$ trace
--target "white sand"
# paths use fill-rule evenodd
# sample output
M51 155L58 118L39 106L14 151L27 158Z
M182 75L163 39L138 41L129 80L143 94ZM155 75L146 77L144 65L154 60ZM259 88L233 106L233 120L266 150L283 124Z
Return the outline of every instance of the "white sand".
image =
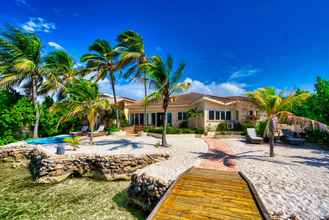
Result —
M303 147L282 145L275 146L275 151L276 155L273 159L268 157L269 146L265 144L263 145L255 145L247 144L237 139L223 139L222 141L228 144L237 156L238 165L240 170L246 174L252 181L260 195L267 209L271 212L283 212L285 216L295 213L302 219L320 219L329 215L329 150L324 150L318 147L308 145Z

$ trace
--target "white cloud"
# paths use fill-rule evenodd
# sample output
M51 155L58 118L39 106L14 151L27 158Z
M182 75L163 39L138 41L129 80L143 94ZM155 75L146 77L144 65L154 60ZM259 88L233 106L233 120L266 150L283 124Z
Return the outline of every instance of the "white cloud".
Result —
M116 92L118 96L122 96L135 99L140 99L144 97L144 87L143 83L135 81L132 81L132 82L125 84L117 84L116 87ZM110 81L108 80L110 79L105 79L101 81L100 80L99 85L100 91L103 93L107 93L112 94L112 90ZM149 92L149 93L153 91L151 90L147 91Z
M44 19L40 17L34 17L32 18L31 18L24 24L22 26L23 29L28 32L44 32L48 33L56 29L56 25L54 23L50 22L48 22Z
M48 44L49 46L57 50L64 50L64 48L59 44L55 42L51 41L49 41Z
M207 84L200 81L191 79L192 78L188 78L184 80L187 82L191 82L191 86L188 91L189 92L194 92L212 95L221 96L229 96L242 95L246 93L245 84L230 82L224 82L220 83L212 82Z
M230 75L229 80L240 79L238 78L248 77L253 75L261 71L260 69L256 68L249 67L245 67L243 68L242 68L234 72Z
M16 4L20 6L24 6L29 7L29 5L27 1L25 0L16 0Z
M192 85L187 92L194 92L211 95L222 96L229 96L242 95L246 93L245 84L229 82L218 83L212 82L207 84L197 80L194 80L190 78L187 78L183 81L187 82L191 82ZM123 96L136 99L140 99L144 97L144 88L143 83L134 81L126 84L116 84L116 91L119 96ZM112 94L112 90L110 82L107 78L104 80L99 82L99 88L102 93L108 93ZM152 92L150 89L148 93Z

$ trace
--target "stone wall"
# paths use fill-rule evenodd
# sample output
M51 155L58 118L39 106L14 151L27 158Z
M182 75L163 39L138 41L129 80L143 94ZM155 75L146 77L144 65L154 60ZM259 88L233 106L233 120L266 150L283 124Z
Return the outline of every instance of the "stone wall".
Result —
M19 163L28 166L31 172L31 174L34 180L39 183L56 183L62 181L70 176L85 176L99 179L110 180L129 179L135 171L149 165L160 161L169 159L169 154L145 154L137 155L123 154L102 156L90 155L52 155L48 154L40 148L32 145L25 144L8 147L0 150L0 162L10 162Z
M140 207L144 210L149 212L153 210L153 209L157 204L168 189L171 186L172 182L166 182L154 177L149 176L144 173L142 174L133 174L131 178L131 182L129 187L128 190L129 202L130 202Z
M169 158L169 154L156 154L138 155L120 154L122 155L98 156L86 155L54 156L44 159L31 161L31 166L34 171L33 176L36 181L40 183L56 183L61 181L70 176L85 176L99 179L110 180L130 179L131 175L138 169L140 169L146 166Z

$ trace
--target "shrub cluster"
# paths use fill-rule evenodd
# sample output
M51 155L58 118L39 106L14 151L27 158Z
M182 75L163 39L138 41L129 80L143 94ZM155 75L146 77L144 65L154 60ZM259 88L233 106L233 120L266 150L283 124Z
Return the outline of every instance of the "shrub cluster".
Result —
M181 128L167 127L167 134L204 134L204 129L200 128ZM162 133L163 128L146 128L145 127L144 132L155 133Z
M120 129L114 126L113 127L105 129L108 134L110 135L114 132L116 132L120 131Z

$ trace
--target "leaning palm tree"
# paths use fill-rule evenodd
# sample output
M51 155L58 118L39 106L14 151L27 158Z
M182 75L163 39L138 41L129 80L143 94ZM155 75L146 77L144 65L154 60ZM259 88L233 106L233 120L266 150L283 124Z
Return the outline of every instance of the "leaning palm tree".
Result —
M259 108L267 113L267 122L266 127L263 135L269 138L270 150L270 157L274 157L274 133L276 130L276 125L278 122L287 123L300 126L304 129L318 129L327 132L329 132L327 125L307 118L296 116L292 113L291 114L293 104L300 101L305 100L311 95L309 93L303 92L296 94L294 93L286 97L281 94L277 94L275 88L260 88L253 92L247 93L247 95L251 98L258 104Z
M40 117L40 113L37 100L38 95L37 88L44 72L41 59L41 54L42 44L40 39L35 33L28 33L18 28L13 27L9 27L0 35L0 55L1 59L0 68L0 87L20 87L25 89L26 94L30 95L35 108L35 119L33 137L38 137L38 130Z
M148 95L146 100L151 101L162 101L162 106L164 115L163 120L162 146L168 146L166 137L167 117L167 109L170 102L171 96L178 93L188 89L190 86L190 82L180 82L180 78L181 78L185 68L185 64L180 63L178 67L174 72L173 67L173 60L172 56L168 56L165 62L158 56L153 56L150 63L144 64L145 69L148 73L153 82L156 91Z
M81 61L86 63L86 67L85 70L87 73L96 72L96 82L103 80L107 77L109 77L111 84L115 107L116 109L116 121L117 127L120 127L119 112L117 104L117 99L115 86L116 82L115 72L118 70L116 62L119 54L117 49L112 47L108 41L101 39L97 39L89 48L90 53L85 54L81 57Z
M99 92L97 84L87 80L83 79L75 79L70 82L64 90L65 98L50 108L53 113L59 111L64 107L69 109L68 113L60 119L58 125L68 120L73 117L86 117L89 125L90 133L90 143L93 144L93 134L97 118L102 111L110 109L110 104L108 100L104 98L102 98Z
M150 79L149 78L146 71L143 70L143 65L149 61L145 52L144 43L142 36L132 30L128 30L120 34L117 39L118 41L118 48L121 55L119 64L120 70L127 67L127 71L122 75L127 79L138 80L142 80L144 84L144 100L147 96L148 92L147 90ZM144 103L144 111L145 125L148 126L147 108L146 100Z
M47 55L45 59L45 71L46 69L45 79L40 88L40 94L46 94L50 92L54 95L56 94L58 100L64 98L63 93L65 86L79 75L79 70L75 67L75 63L72 57L66 52L62 50L56 50Z
M195 126L197 129L198 127L198 119L203 115L203 111L198 108L199 107L193 107L195 108L191 108L187 110L187 114L188 118L194 118L196 123Z

